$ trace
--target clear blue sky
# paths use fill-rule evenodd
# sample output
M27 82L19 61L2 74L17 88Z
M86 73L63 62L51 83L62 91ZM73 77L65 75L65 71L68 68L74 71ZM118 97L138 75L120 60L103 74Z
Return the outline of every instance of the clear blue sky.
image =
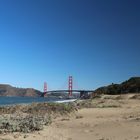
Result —
M98 87L112 83L119 83L133 76L140 76L140 0L0 0L0 83L6 83L18 87L31 87L42 90L44 81L48 82L49 89L58 89L66 87L68 76L71 75L74 77L75 87L87 89L95 89Z

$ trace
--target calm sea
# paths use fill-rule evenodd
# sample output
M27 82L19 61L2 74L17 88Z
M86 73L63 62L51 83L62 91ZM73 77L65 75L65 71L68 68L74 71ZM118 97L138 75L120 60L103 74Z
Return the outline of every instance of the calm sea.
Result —
M27 104L35 102L50 102L61 101L64 99L54 98L50 98L36 97L0 97L0 106L6 105L21 104Z

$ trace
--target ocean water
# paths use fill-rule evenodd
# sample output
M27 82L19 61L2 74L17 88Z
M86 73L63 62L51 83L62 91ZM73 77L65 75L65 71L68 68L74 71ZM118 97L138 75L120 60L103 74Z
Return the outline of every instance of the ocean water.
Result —
M40 97L0 97L0 106L7 105L23 104L29 104L35 102L59 102L57 101L62 102L60 101L64 102L64 99L60 99L55 97L51 98L53 97L49 98L51 97L47 98L46 96L46 98Z

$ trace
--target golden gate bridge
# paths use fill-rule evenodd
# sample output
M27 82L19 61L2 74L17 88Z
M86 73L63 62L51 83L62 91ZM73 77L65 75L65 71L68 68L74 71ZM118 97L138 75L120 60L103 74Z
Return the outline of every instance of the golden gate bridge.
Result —
M68 83L68 89L66 90L48 90L48 87L46 82L44 82L44 91L42 95L40 96L45 97L47 97L48 94L54 93L58 94L56 93L68 93L68 98L71 98L73 95L73 93L79 93L80 94L80 98L85 97L83 96L90 94L88 93L92 93L95 91L93 90L85 90L73 89L73 77L71 76L69 76Z

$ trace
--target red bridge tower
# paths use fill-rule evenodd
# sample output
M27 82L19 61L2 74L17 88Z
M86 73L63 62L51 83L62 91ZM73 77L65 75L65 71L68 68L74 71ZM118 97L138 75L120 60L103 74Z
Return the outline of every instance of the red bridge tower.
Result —
M47 93L47 84L48 83L44 82L44 95L48 94Z
M73 80L72 76L69 76L68 87L69 93L69 97L72 96L72 92L73 84Z

